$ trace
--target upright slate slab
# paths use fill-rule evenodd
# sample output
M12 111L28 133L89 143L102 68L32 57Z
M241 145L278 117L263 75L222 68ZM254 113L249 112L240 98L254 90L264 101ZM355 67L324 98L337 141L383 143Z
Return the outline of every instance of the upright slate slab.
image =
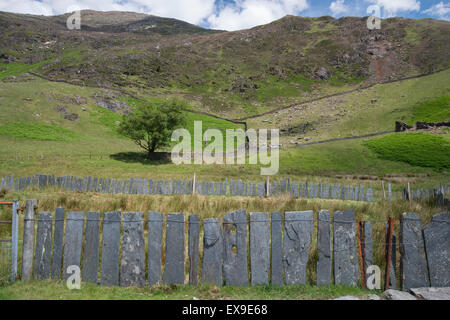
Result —
M245 196L246 194L246 183L243 182L239 180L238 182L239 190L239 194L237 195L241 196Z
M269 284L270 253L270 238L269 217L268 213L250 213L250 223L249 227L250 233L250 255L251 285L258 285Z
M367 268L372 265L373 265L373 251L372 230L372 224L369 222L365 222L364 225L364 253L365 251L364 260L365 272L367 272ZM393 270L392 269L391 271L391 276L393 272ZM366 275L366 280L367 278L367 273ZM392 264L391 267L392 268Z
M42 188L46 187L47 185L47 176L45 175L39 175L39 187ZM12 180L13 181L14 181L13 177Z
M366 201L369 202L373 202L373 193L371 188L369 187L367 190L366 197Z
M285 180L281 180L280 185L280 193L286 193L287 189L287 181Z
M52 279L59 279L61 276L61 270L63 254L64 227L64 223L65 215L64 208L56 208L55 214L55 218L53 239L53 243L52 266Z
M271 284L279 286L283 285L283 264L282 259L283 259L282 236L282 216L280 212L273 212L271 215Z
M120 240L121 216L121 212L109 212L104 214L103 223L102 248L101 271L101 285L110 286L117 286L119 283L119 262Z
M163 219L163 215L164 214L150 211L148 215L148 277L149 285L153 285L161 282L161 275L162 241Z
M120 286L125 287L133 286L133 287L145 285L145 243L143 223L143 212L129 212L124 214L123 219L122 248L120 280Z
M284 251L284 268L286 284L306 284L306 268L309 257L310 248L312 240L313 228L313 211L305 211L301 212L285 212L285 218Z
M97 283L98 274L99 266L99 245L100 223L100 214L97 212L88 212L86 216L85 244L84 249L83 257L83 261L81 273L82 280L88 282Z
M429 287L428 272L423 238L422 233L421 221L420 216L414 213L404 213L400 219L400 254L401 252L400 269L401 287L404 291L413 288Z
M84 222L84 212L69 212L67 218L66 228L65 235L65 240L63 266L63 279L65 280L71 275L67 273L67 268L72 265L80 266L81 259L82 245Z
M450 215L447 213L433 215L431 222L424 228L424 236L427 260L431 285L433 287L450 287Z
M223 218L224 256L223 269L226 286L227 285L238 286L248 286L247 253L247 219L245 210L239 210L225 214Z
M360 189L360 194L359 201L364 201L365 195L365 190L364 186L361 186Z
M199 215L190 215L188 219L189 223L188 243L189 265L189 284L193 285L197 284L198 275L199 257L199 232L200 234Z
M317 242L318 250L317 273L317 285L329 285L331 282L332 260L331 259L331 231L330 214L328 210L320 210L318 216L318 235Z
M293 187L291 193L294 198L298 198L299 194L298 193L298 183L294 182L293 186L291 187Z
M357 286L357 284L359 277L358 256L356 250L356 240L355 217L353 210L347 210L343 212L336 211L333 216L333 236L334 244L333 248L334 256L334 276L335 284L339 284L351 286Z
M185 246L184 223L185 221L183 213L176 213L172 214L168 214L166 224L166 248L165 265L163 277L164 284L183 284L185 277Z
M337 193L338 195L337 186L335 185L333 185L333 188L331 192L331 199L337 199Z
M27 188L31 186L31 177L27 177L26 180L26 186Z
M264 197L265 195L265 189L264 184L258 184L257 187L257 196L260 197Z
M204 233L203 242L202 278L202 283L207 283L222 286L223 282L222 264L223 256L223 236L219 220L215 218L211 218L203 220Z
M38 219L38 224L36 240L36 244L34 262L34 278L39 279L47 279L50 277L51 263L51 256L52 234L52 226L53 218L51 212L40 212Z

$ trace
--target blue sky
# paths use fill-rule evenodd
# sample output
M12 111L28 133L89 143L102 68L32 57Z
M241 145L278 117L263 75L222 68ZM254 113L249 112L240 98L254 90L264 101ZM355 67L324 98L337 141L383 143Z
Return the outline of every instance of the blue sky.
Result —
M356 16L379 15L383 18L397 16L416 19L427 18L450 20L450 1L422 0L83 0L79 1L69 0L0 0L0 11L48 15L55 15L73 11L79 9L90 9L102 11L131 11L175 18L205 27L226 30L235 30L248 28L258 25L265 24L289 14L293 15L314 17L328 15L336 17L349 16ZM367 11L369 7L373 9L368 13Z

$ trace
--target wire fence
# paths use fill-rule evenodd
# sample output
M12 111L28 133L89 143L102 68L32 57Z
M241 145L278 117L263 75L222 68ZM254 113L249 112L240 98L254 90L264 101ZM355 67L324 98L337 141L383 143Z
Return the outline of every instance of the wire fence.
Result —
M9 281L11 272L11 258L12 241L10 240L0 239L0 283L3 283Z

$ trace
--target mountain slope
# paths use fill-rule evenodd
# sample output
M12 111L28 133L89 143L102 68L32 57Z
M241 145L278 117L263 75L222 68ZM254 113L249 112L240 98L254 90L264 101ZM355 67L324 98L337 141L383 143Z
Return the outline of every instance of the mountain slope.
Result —
M367 30L365 18L347 18L335 19L331 17L311 18L288 16L264 26L233 32L218 32L205 30L176 20L125 13L99 13L88 11L85 27L80 31L67 31L62 24L66 16L52 17L40 17L0 13L0 32L5 40L0 43L0 62L14 64L19 62L28 64L47 61L35 71L51 79L60 79L84 85L126 89L138 94L161 96L181 96L192 102L198 109L235 118L256 114L289 104L357 87L364 84L401 78L407 76L432 72L450 67L450 22L429 19L417 20L397 18L383 20L381 30Z

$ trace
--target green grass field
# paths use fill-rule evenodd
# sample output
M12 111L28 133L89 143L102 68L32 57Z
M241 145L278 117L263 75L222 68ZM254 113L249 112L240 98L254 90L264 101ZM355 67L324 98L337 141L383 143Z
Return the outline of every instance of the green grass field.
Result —
M440 136L422 133L413 133L401 134L390 135L385 137L372 140L365 143L368 147L376 152L381 158L394 161L406 162L412 165L423 167L429 167L439 171L445 170L450 168L450 140Z
M446 95L435 99L429 100L425 102L415 105L413 109L413 119L409 123L412 125L418 121L425 122L441 122L450 121L450 95Z
M48 141L64 141L66 142L79 140L80 137L78 135L71 131L56 125L48 125L36 123L26 123L14 122L16 123L7 124L0 127L0 135L11 137L31 140Z
M48 60L33 64L0 64L0 80L1 80L7 77L18 76L29 71L32 71L44 65L50 61Z
M68 290L64 282L50 281L34 281L26 283L18 282L12 285L0 288L0 300L193 300L194 298L204 300L216 300L220 299L231 300L322 300L331 299L346 295L351 295L359 297L363 297L369 294L378 293L356 288L341 286L285 286L281 287L267 286L243 287L220 287L206 285L196 286L171 286L163 285L141 288L105 287L87 283L82 283L80 290Z

